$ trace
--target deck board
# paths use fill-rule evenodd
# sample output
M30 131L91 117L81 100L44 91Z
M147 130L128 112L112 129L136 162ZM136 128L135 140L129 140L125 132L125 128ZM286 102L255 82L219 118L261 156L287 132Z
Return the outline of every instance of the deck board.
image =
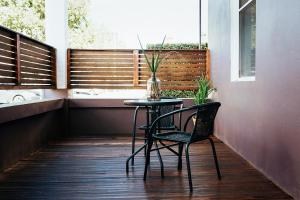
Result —
M130 138L112 138L78 137L52 142L48 146L20 161L15 165L0 175L0 199L28 199L32 200L43 199L112 199L227 199L292 199L275 185L256 170L224 144L216 140L216 147L219 159L222 176L222 180L218 181L209 143L203 142L191 146L191 163L194 191L192 196L189 192L186 166L183 158L183 170L179 173L176 166L176 157L166 150L162 151L165 168L165 178L161 180L159 164L155 152L152 153L150 169L146 183L142 180L143 172L144 158L142 154L137 155L135 166L131 167L128 177L125 171L125 161L130 151Z

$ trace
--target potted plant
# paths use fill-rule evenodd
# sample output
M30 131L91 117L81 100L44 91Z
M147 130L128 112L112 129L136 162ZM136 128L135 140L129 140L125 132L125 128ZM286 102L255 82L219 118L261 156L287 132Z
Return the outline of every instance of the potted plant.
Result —
M211 101L208 97L212 92L216 91L216 88L213 87L210 80L205 76L203 75L197 80L198 88L198 89L195 94L194 98L194 102L197 106L198 105Z
M160 80L156 77L156 73L158 69L160 64L163 60L165 57L165 55L161 55L161 51L163 48L166 36L165 36L161 44L162 45L159 45L157 49L153 49L153 50L150 56L146 53L143 47L139 37L138 38L142 51L145 57L146 62L151 73L151 77L150 78L147 82L147 99L152 100L160 100L160 89L161 91L160 84Z
M213 87L211 82L206 76L202 75L197 81L198 87L198 89L195 94L194 98L194 102L196 105L200 105L211 101L213 100L208 98L211 93L217 90ZM196 119L195 115L193 118L193 122L195 123Z

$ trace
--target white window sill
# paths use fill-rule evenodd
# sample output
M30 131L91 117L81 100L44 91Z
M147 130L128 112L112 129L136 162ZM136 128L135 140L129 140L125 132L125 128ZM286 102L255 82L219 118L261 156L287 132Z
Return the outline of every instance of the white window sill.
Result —
M256 80L255 77L240 77L238 78L231 81L233 82L251 82Z

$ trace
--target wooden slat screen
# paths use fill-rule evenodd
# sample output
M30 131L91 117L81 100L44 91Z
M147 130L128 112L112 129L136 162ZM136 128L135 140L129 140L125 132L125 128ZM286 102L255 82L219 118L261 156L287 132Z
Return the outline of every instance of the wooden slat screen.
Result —
M10 32L4 29L0 28L0 87L1 85L10 86L16 86L17 84L16 69L16 45L15 47L16 41L16 34L12 32Z
M170 51L163 51L162 56L166 57L162 62L159 68L157 73L157 77L161 80L162 84L161 83L162 89L171 90L194 90L196 87L196 81L200 76L202 74L206 75L206 51L192 50L174 50ZM146 82L151 74L148 69L148 65L147 65L145 60L144 55L140 54L140 76L139 83L141 86L145 86ZM145 52L151 54L151 51L147 51Z
M69 70L69 86L72 88L89 88L122 89L127 89L133 87L133 50L96 50L98 51L90 50L70 50L70 57L69 61L70 65Z
M23 35L0 26L0 89L15 89L52 88L56 88L56 52L55 48L32 39Z
M141 50L90 50L68 49L68 88L82 88L117 89L125 89L146 88L146 81L150 78L150 73L143 54ZM208 51L204 50L163 50L163 53L166 58L161 64L157 76L162 82L162 89L193 90L197 87L196 81L201 74L207 74L209 69L208 64ZM151 54L150 49L145 52Z

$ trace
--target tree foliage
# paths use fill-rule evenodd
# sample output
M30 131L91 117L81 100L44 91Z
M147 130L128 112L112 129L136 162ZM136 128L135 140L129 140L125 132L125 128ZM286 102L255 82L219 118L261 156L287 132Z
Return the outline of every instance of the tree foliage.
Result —
M68 3L68 16L69 38L69 45L67 45L71 48L87 48L92 44L95 42L96 34L96 30L92 27L90 22L87 17L88 7L90 4L90 0L69 0Z
M0 24L11 29L29 36L36 39L43 41L45 40L44 17L45 18L45 0L0 0Z
M0 24L15 31L20 32L33 38L41 41L45 41L45 28L44 24L45 18L45 0L0 0ZM69 46L75 48L80 48L90 44L94 42L95 38L95 30L90 26L90 22L87 18L88 7L90 3L90 0L68 0L68 16L69 38Z

